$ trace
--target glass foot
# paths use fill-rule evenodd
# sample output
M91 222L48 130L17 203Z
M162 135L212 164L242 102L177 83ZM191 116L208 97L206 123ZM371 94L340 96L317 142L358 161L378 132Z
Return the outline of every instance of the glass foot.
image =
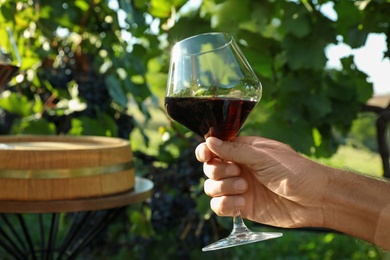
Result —
M257 242L275 238L283 236L282 235L282 233L266 232L258 232L246 231L248 232L238 233L233 233L231 234L227 237L223 239L217 241L203 248L202 247L202 251L209 251L221 249L226 248Z

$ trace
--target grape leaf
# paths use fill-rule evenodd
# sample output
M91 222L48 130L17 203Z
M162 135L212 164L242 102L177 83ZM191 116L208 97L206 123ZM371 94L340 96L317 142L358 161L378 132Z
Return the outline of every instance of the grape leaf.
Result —
M127 105L128 100L127 99L126 93L123 91L121 82L114 76L112 75L110 75L106 77L105 81L108 87L108 90L110 95L113 99L116 102L123 107L126 107Z

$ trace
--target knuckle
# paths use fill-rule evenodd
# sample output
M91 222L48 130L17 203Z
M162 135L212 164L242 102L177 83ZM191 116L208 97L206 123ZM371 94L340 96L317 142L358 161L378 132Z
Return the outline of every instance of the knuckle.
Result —
M203 168L203 170L206 176L211 179L215 180L219 180L225 178L226 176L226 170L228 166L227 164L217 159L214 160L210 162L204 163Z

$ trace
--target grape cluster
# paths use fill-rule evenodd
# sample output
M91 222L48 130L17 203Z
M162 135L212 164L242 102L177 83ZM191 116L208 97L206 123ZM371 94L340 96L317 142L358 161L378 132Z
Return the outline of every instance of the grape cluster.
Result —
M0 109L0 135L4 135L9 133L11 131L12 125L14 121L17 117L16 115L6 111L7 110Z
M200 195L203 194L203 189L200 185L203 177L202 164L196 161L193 151L200 140L188 139L188 146L182 148L179 158L165 167L159 166L157 157L138 151L134 151L135 164L140 165L137 175L152 180L154 184L153 194L150 199L142 203L141 207L148 207L151 211L151 225L154 235L137 234L130 231L132 226L140 224L136 222L132 223L129 217L134 209L130 208L126 215L120 215L115 224L111 226L111 231L107 230L96 240L105 242L93 243L88 249L89 256L93 255L100 256L104 246L104 252L111 252L111 256L126 251L131 252L132 259L191 259L193 252L199 252L201 248L213 242L218 237L228 236L229 231L219 225L214 214L208 220L196 210ZM117 225L116 231L112 232L112 227ZM158 255L163 250L164 256Z
M68 86L68 83L72 81L74 77L74 73L76 70L76 63L74 57L74 53L69 47L65 47L59 51L56 59L52 59L46 58L42 63L42 70L38 70L38 74L41 80L47 80L52 86L52 87L56 89L67 90Z
M165 231L169 229L174 225L175 216L172 215L173 203L173 199L171 194L158 191L153 194L151 202L152 214L152 226L156 232Z
M115 116L115 121L118 127L118 137L125 139L128 139L135 126L134 118L131 116L127 114L118 112Z
M107 111L110 105L109 95L107 87L104 81L104 76L94 73L90 73L90 75L78 75L76 79L78 86L79 97L80 97L85 101L87 105L87 109L91 110L100 111Z
M135 153L135 157L142 160L143 165L149 165L145 177L151 179L154 184L154 192L150 202L150 206L152 211L151 223L156 233L173 232L176 242L175 256L184 259L184 257L190 258L190 252L194 250L200 250L200 248L210 243L214 239L213 230L211 223L212 219L206 220L199 213L197 209L197 201L203 192L202 187L199 187L203 176L202 169L202 165L196 159L194 155L194 150L199 141L199 139L189 139L189 146L181 150L180 157L166 168L156 167L153 163L158 159L147 155L143 155L139 152Z
M82 111L76 111L67 115L44 112L43 117L48 121L55 124L57 130L57 134L66 134L71 128L71 118L88 117L94 119L98 119L100 114L110 115L117 125L117 136L126 139L128 139L131 132L134 128L134 121L133 117L121 111L114 109L111 105L112 100L109 93L108 87L105 81L105 75L96 72L93 65L94 59L93 55L88 55L78 51L74 52L70 47L59 47L57 58L53 59L47 59L43 61L41 71L37 74L41 80L49 82L53 88L63 91L68 91L68 87L71 82L77 84L78 90L78 97L86 104L86 108ZM52 97L51 91L47 89L39 92L40 97L44 102ZM58 102L60 97L57 97L49 102L52 107Z

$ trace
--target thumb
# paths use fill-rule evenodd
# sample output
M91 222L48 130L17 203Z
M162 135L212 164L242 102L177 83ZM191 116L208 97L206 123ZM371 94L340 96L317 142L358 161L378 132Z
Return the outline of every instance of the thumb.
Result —
M258 157L258 149L252 144L258 143L263 138L255 137L238 137L230 141L223 141L215 137L210 137L206 139L206 144L210 151L223 160L230 161L242 164L254 164Z

